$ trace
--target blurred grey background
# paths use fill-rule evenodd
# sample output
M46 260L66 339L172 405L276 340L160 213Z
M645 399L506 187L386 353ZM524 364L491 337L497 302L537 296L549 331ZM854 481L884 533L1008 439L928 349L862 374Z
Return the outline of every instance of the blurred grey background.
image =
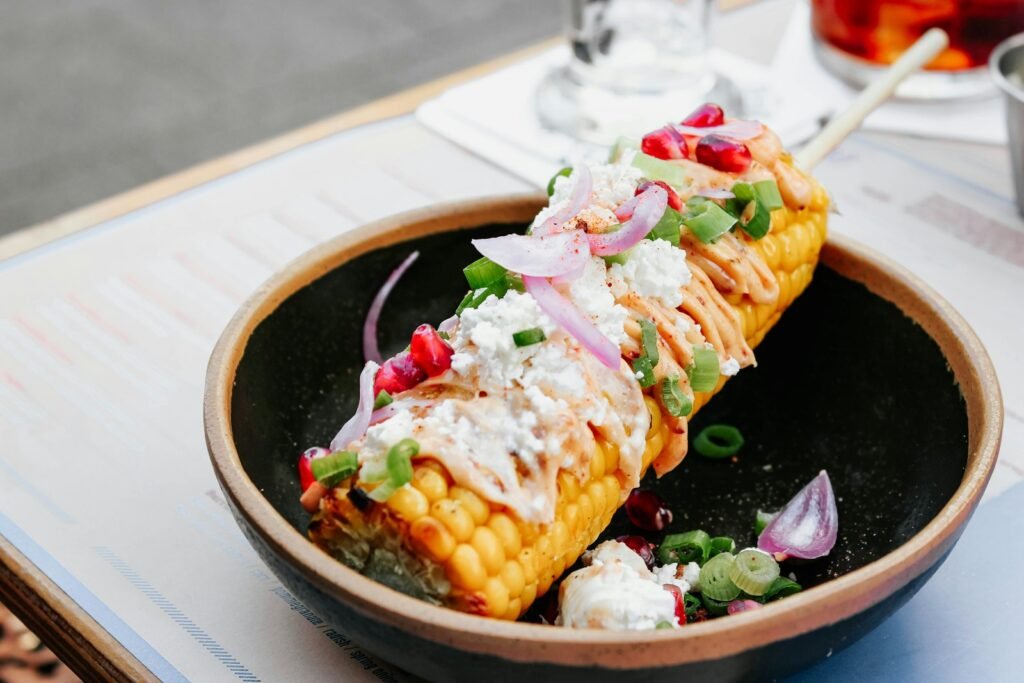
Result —
M21 228L315 120L491 58L558 33L561 25L559 5L549 0L43 0L7 0L0 11L0 234Z

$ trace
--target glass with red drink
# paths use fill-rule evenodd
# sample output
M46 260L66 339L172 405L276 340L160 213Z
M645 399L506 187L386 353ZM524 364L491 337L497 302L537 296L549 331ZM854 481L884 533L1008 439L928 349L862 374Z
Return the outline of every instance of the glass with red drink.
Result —
M813 32L817 57L833 73L856 85L866 85L878 71L894 61L929 28L940 27L948 33L951 43L924 71L906 80L897 92L900 97L942 99L990 94L993 90L985 65L994 47L1008 36L1024 31L1024 0L811 0Z

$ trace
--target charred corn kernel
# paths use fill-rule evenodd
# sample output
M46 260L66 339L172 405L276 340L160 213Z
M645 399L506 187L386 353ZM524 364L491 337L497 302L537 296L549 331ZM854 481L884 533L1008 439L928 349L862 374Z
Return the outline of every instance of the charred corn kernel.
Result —
M449 489L449 497L461 503L462 507L468 512L475 524L484 524L487 520L490 514L490 510L488 506L478 495L467 489L458 486L454 486Z
M387 500L387 506L408 522L412 522L428 513L429 503L425 495L414 487L406 485L394 492Z
M501 579L508 588L510 598L516 598L520 596L525 586L525 575L521 564L515 560L510 560L505 562L501 570Z
M494 576L486 580L483 592L486 598L488 612L491 616L498 617L503 617L508 609L509 599L509 590L505 583L498 577Z
M445 476L440 473L428 464L421 466L417 466L414 471L413 482L413 486L423 493L431 503L444 499L448 494L448 485Z
M576 501L579 496L580 488L578 479L572 474L562 469L558 475L557 480L559 492L559 498L571 502Z
M502 569L505 561L505 553L501 543L497 536L489 527L479 526L473 531L470 543L479 555L488 574L495 575Z
M470 591L482 589L487 579L487 573L476 550L471 545L459 543L445 565L446 571L449 581L457 587Z
M435 562L443 562L451 556L456 546L456 541L449 531L438 521L431 517L424 516L419 518L411 525L409 533L415 550L425 555Z
M475 526L471 516L458 501L450 499L444 499L436 502L431 506L430 511L431 516L440 521L452 534L459 543L468 541L472 534Z
M515 557L520 553L522 545L519 529L516 524L508 515L499 512L491 515L488 521L489 528L493 531L500 541L507 557Z
M451 584L438 599L455 608L512 620L521 615L567 566L571 565L605 528L624 496L618 444L609 443L599 436L584 480L564 470L557 475L556 518L548 524L525 523L500 505L490 503L475 492L456 485L444 466L430 457L415 460L412 487L400 490L383 506L371 507L364 519L368 525L390 525L379 534L408 534L405 546L413 554L442 566ZM740 317L745 338L753 348L779 319L782 312L810 283L821 245L825 241L828 195L815 183L810 204L804 209L783 208L772 213L772 230L763 239L754 241L741 236L751 248L760 253L778 281L780 294L775 304L755 304L748 295L738 292L728 293L725 298ZM646 468L668 443L682 437L671 432L652 391L644 400L651 415L642 462ZM335 539L328 538L332 525L323 523L311 528L311 537L327 549ZM317 514L345 505L347 514L359 514L345 497L338 495ZM725 382L724 376L714 391L695 394L693 412L698 411ZM373 515L373 509L389 509L396 515Z

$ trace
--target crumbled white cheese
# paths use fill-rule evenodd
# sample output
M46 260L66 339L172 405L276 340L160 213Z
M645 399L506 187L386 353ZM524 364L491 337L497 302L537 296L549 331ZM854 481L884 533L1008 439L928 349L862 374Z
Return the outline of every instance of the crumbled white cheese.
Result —
M616 303L608 282L608 272L604 259L594 256L587 264L582 275L570 283L571 298L578 308L588 315L601 332L616 345L622 345L628 339L624 326L629 313L624 307Z
M731 377L736 375L740 369L739 361L729 356L720 366L720 374Z
M613 264L610 270L611 276L622 280L629 289L641 296L657 299L666 307L674 309L683 303L683 288L690 282L691 274L685 260L685 252L664 240L651 240L643 239L631 249L628 258L624 264Z
M593 191L590 204L609 209L614 209L632 197L643 176L643 172L629 163L589 164L593 183ZM576 179L575 172L567 177L560 177L556 179L550 204L554 205L567 200L575 186Z
M700 566L695 562L689 562L684 568L683 579L689 584L691 592L700 592Z
M677 316L675 320L675 326L680 335L684 337L688 334L691 328L690 322L685 318L681 316Z
M361 468L360 478L369 480L386 475L386 456L391 447L403 439L412 436L414 419L410 412L406 411L397 412L393 417L368 428L364 441L358 452L358 458Z
M522 378L528 359L546 350L547 344L534 344L517 348L512 336L516 332L539 327L550 337L558 328L540 308L530 294L509 291L503 298L490 297L477 308L463 311L457 333L451 341L453 347L452 368L456 373L465 377L477 371L484 390L510 387L517 380Z
M662 621L679 627L675 611L675 596L663 588L663 583L672 583L685 592L690 586L683 580L675 578L676 565L669 565L651 572L640 557L625 545L616 541L606 541L584 556L584 562L590 565L572 573L563 581L560 591L560 612L557 623L565 627L631 630L654 630Z

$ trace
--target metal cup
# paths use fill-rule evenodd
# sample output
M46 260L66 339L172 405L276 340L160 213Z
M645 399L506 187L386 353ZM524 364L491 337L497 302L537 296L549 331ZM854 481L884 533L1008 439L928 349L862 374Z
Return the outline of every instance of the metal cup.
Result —
M1010 150L1019 212L1024 216L1024 32L1007 39L998 45L990 57L989 66L994 81L1006 95L1006 108Z

